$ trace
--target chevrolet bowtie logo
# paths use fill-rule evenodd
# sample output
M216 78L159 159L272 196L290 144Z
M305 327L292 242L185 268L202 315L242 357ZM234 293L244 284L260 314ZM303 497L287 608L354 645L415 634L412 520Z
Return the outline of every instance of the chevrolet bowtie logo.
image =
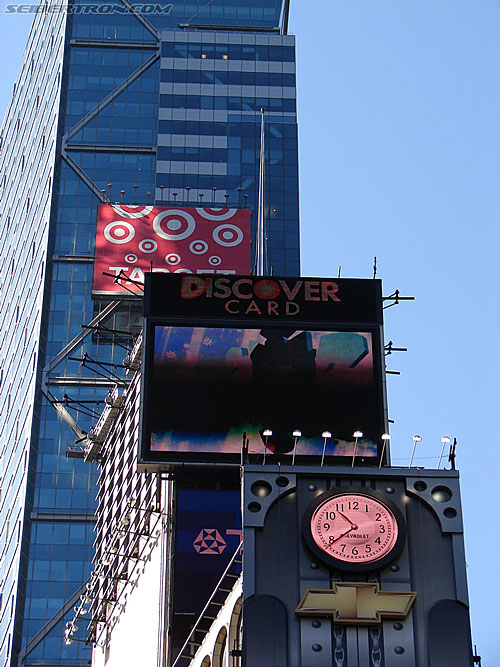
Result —
M381 622L382 617L403 618L407 616L416 596L416 592L380 591L379 583L343 583L334 583L332 590L311 589L307 591L296 610L297 615L318 616L333 615L333 622L348 624L377 624Z

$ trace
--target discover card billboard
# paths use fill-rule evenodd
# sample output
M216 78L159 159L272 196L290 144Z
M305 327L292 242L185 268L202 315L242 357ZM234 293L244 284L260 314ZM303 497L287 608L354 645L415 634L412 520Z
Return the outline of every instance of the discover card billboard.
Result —
M358 461L377 463L381 435L386 429L385 403L383 391L380 281L271 278L225 276L221 300L214 296L221 287L204 276L194 284L193 276L169 276L147 275L145 301L146 329L143 377L142 464L160 464L169 469L179 464L239 463L244 436L248 441L250 460L269 455L278 455L283 462L291 457L295 448L297 462L319 462L325 443L323 431L332 433L326 444L326 461L347 462L353 456L355 430L363 433L357 444ZM292 435L295 430L301 431L300 437Z

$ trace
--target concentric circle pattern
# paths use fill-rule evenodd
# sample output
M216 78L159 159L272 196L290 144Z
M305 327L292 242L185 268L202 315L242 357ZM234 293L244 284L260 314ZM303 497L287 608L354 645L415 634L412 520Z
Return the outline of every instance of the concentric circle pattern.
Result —
M225 204L214 203L206 207L158 206L117 203L98 205L93 292L107 294L123 291L123 286L113 282L117 266L134 280L143 282L144 274L152 270L170 273L250 273L251 236L250 209L224 208Z
M103 231L106 240L114 244L123 244L132 240L135 235L135 229L131 224L125 221L115 221L108 224Z
M189 246L189 250L194 254L199 255L201 255L207 252L209 246L207 245L209 244L204 241L199 239L198 240L192 241Z
M143 240L139 242L138 246L141 251L148 254L156 251L158 247L158 245L156 241L152 239L143 239Z
M179 264L181 261L181 256L175 253L169 253L165 258L165 262L170 265L173 266Z
M190 214L185 211L177 209L167 209L156 216L153 222L153 228L157 235L164 239L172 241L177 241L182 240L188 237L194 232L196 225L194 218Z
M218 226L214 229L212 235L215 242L220 245L226 247L233 247L239 245L243 240L244 236L242 230L238 227L234 225L226 223Z

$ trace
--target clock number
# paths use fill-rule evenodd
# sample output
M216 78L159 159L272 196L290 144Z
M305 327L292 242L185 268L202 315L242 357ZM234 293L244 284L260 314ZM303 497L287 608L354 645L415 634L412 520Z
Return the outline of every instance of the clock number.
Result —
M344 553L344 551L347 545L346 544L342 544L340 545L342 548L342 553Z
M358 551L355 546L354 548L353 546L352 553L354 555L358 555Z
M357 501L353 501L352 504L350 500L348 503L349 509L356 510L360 509L359 508L359 502Z
M381 513L376 512L378 513L376 513L376 517L375 521L381 521Z
M383 533L387 532L385 530L385 528L382 524L379 528L379 532L383 534Z
M337 502L336 505L336 509L337 511L342 511L344 510L343 503L340 504L340 510L339 509L339 505Z
M329 544L333 544L334 540L334 536L329 536Z
M329 529L330 531L330 524L328 523L324 523L323 526L324 530L328 531Z
M336 517L335 512L331 511L331 512L326 511L328 512L325 512L325 517L326 519L335 520Z
M369 545L365 545L365 550L367 554L371 553L371 546Z
M365 504L365 512L368 512L369 511L368 506L369 505Z
M379 536L378 538L375 539L375 543L379 544L379 545L381 544L381 540Z

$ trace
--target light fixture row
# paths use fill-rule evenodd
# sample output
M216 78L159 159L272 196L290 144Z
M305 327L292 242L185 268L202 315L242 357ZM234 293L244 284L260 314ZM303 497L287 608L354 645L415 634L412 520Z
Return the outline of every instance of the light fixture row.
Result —
M361 430L357 430L352 434L355 441L351 467L355 467L354 466L359 439L364 435ZM387 443L392 439L390 433L382 433L381 438L383 443L379 463L379 468L381 467ZM324 441L320 466L324 466L324 462L327 440L332 437L331 431L324 430L321 435ZM292 465L294 465L297 446L299 438L303 436L300 429L294 429L292 435L295 439L292 458ZM412 467L416 446L422 439L421 435L416 434L412 436L413 447L408 468ZM437 467L439 470L442 460L445 446L451 442L450 436L442 436L440 440L442 444L441 450ZM273 435L273 431L267 427L262 433L265 438L264 447L264 457L263 462L265 465L268 438Z

